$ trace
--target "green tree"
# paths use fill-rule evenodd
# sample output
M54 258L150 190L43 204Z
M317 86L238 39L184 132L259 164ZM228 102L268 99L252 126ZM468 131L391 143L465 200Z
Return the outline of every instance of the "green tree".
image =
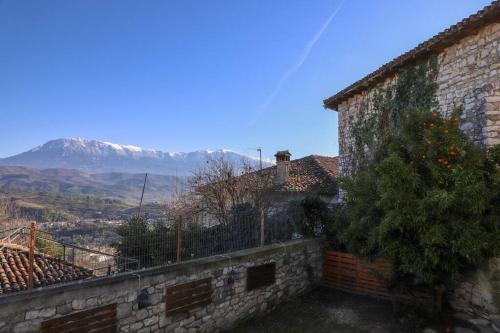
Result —
M493 147L487 152L474 146L467 136L460 131L460 109L447 118L439 112L435 98L436 86L436 63L434 57L430 61L401 72L393 85L375 95L371 112L361 112L358 122L353 129L355 148L352 168L353 176L340 179L345 198L344 206L337 212L335 220L331 227L341 243L348 251L364 256L381 255L392 259L396 269L395 280L401 284L420 282L431 285L440 284L455 279L465 270L498 253L500 241L500 147Z
M114 245L119 256L139 260L139 267L149 267L163 265L170 261L174 260L176 253L176 230L168 227L164 224L159 222L150 225L144 217L134 217L118 228L118 233L122 239Z
M344 179L342 183L345 190L344 223L343 236L349 250L362 255L380 254L393 260L397 269L396 275L401 281L418 280L431 285L442 283L456 278L467 268L494 254L500 240L499 195L498 148L494 148L487 154L475 147L459 128L460 112L456 110L450 118L443 118L439 112L413 108L407 110L398 131L391 131L379 141L375 158L356 173L356 177Z

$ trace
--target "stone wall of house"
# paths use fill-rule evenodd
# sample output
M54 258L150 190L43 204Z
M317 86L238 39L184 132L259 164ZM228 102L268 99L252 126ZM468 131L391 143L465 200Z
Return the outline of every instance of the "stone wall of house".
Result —
M119 332L208 332L232 327L240 321L271 309L279 303L308 289L321 278L322 256L321 239L293 241L285 244L268 246L236 252L229 254L200 259L167 267L151 269L83 282L13 294L0 297L0 332L39 332L42 321L105 305L116 303ZM177 315L166 316L166 288L177 284L212 277L212 303ZM247 268L253 266L271 262L276 262L276 282L269 286L247 291L246 286ZM150 296L150 306L140 309L136 298L144 289Z
M500 143L500 23L495 23L484 27L476 34L464 38L459 42L443 50L438 56L438 86L437 97L441 112L448 115L457 107L461 107L463 111L461 127L478 146L487 146ZM371 89L350 98L338 105L339 126L340 169L343 176L351 173L351 157L353 153L353 139L351 133L351 129L356 120L360 109L365 108L369 113L372 109L371 101L375 92L391 83L395 78L391 78Z

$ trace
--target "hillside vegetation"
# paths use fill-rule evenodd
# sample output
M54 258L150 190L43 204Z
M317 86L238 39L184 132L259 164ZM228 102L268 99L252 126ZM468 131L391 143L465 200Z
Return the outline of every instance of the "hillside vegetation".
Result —
M0 190L0 200L11 207L10 212L11 218L19 218L41 222L75 221L85 219L97 219L116 220L127 219L137 214L138 209L135 205L128 204L116 199L103 198L92 196L68 195L69 194L62 195L57 193L45 192L8 191ZM146 203L141 210L150 216L155 217L161 215L163 211L163 205L159 203Z
M58 194L62 196L97 197L118 200L130 205L137 205L139 202L145 174L113 173L91 174L76 170L56 168L39 170L23 167L0 167L0 189L7 191L17 191L38 193L43 192ZM150 174L147 183L147 189L145 193L144 202L167 202L175 190L183 186L184 179L180 177Z

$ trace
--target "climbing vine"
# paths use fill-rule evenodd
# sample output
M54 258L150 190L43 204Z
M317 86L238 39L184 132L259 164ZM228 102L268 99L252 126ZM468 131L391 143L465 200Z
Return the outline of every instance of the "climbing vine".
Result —
M376 90L370 101L366 101L361 108L356 121L351 129L354 141L352 168L354 172L361 168L374 158L377 150L383 143L386 137L400 132L406 109L413 108L428 110L435 110L438 106L436 98L438 66L437 56L434 55L427 61L399 72L394 80L385 87Z

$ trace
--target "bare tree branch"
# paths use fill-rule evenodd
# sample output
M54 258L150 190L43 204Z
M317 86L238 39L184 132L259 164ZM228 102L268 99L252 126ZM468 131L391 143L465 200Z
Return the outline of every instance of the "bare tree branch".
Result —
M195 172L189 182L192 193L199 203L200 211L203 211L211 215L221 223L229 223L231 209L240 204L249 203L259 208L265 209L269 206L270 192L272 184L270 177L272 172L268 169L260 171L256 171L249 160L242 160L239 166L221 156L217 156L210 159L205 167Z

